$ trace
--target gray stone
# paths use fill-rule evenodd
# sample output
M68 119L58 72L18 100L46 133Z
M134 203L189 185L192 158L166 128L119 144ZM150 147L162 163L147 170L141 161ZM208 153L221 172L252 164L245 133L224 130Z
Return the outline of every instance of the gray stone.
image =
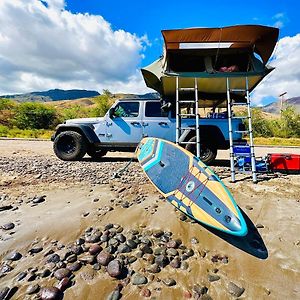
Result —
M133 285L142 285L147 283L148 281L146 277L138 273L135 273L132 277L131 281Z
M126 243L131 249L135 249L137 246L137 244L134 240L130 239L126 241Z
M86 255L85 255L79 258L79 261L83 263L84 264L90 264L92 265L95 261L95 256L93 255L88 255L90 254Z
M198 244L199 242L199 241L196 237L192 237L191 240L191 244Z
M155 259L155 263L159 266L163 268L167 265L169 264L169 260L167 256L161 255L157 256Z
M57 300L62 299L63 294L62 293L57 287L45 287L40 291L39 295L41 299L42 300Z
M64 279L62 278L69 277L71 275L71 271L69 269L65 268L63 268L56 270L54 273L54 277L59 280Z
M178 255L178 251L177 250L173 248L168 248L170 249L167 249L166 253L168 254L166 255L173 256L177 256Z
M21 281L22 280L27 276L27 272L22 272L18 274L16 278L18 280L16 281Z
M42 251L43 249L43 247L41 247L37 246L39 247L34 247L29 250L28 252L31 254L36 254Z
M82 264L81 263L77 261L77 262L74 263L68 266L67 265L67 269L68 269L73 272L77 271L81 268Z
M16 261L22 258L22 256L19 252L15 252L15 251L10 253L4 258L7 260Z
M2 229L8 231L6 230L10 230L14 228L15 227L14 223L10 223L12 222L4 224L1 226Z
M97 259L97 261L100 265L107 266L111 260L112 261L114 258L112 254L111 256L111 254L104 251L102 251L102 252L98 254Z
M40 289L40 286L37 284L33 284L35 285L29 285L26 290L26 294L30 295L33 294L37 293Z
M209 274L208 277L208 281L212 282L217 281L220 279L220 276L216 275Z
M256 228L260 229L264 228L264 225L263 225L259 223L257 225L256 223Z
M14 207L11 205L3 205L5 206L0 206L0 212L3 211L12 209Z
M101 252L103 249L100 245L96 244L92 244L89 248L89 252L91 255L95 255Z
M47 259L47 262L50 263L58 263L60 261L60 257L59 255L55 253L55 254L50 255Z
M228 292L235 297L239 297L244 293L245 289L242 287L237 286L235 283L231 282L228 285Z
M107 300L119 300L121 297L122 296L120 290L118 289L116 289L110 293L106 299Z
M153 252L152 248L148 245L144 244L140 244L139 247L140 250L144 253L152 254Z
M110 276L115 278L121 275L122 271L123 271L123 267L122 263L118 260L115 259L115 260L110 261L107 267L107 271Z
M181 262L179 257L175 257L170 263L170 267L171 266L174 268L180 268Z
M162 282L167 286L172 286L176 285L176 281L174 279L170 278L165 278L167 279L162 279Z
M5 300L7 295L9 294L10 288L8 287L6 287L1 290L0 291L0 298L1 300Z
M147 268L146 269L147 272L154 273L158 273L162 270L161 269L159 265L155 263L156 264L153 264Z
M125 244L122 244L118 246L117 251L119 253L127 253L131 252L131 248L129 246Z

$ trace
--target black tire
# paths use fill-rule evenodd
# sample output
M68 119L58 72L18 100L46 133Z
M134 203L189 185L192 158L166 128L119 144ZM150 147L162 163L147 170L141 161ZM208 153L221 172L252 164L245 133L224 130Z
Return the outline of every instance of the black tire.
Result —
M87 150L87 154L91 157L95 159L100 158L106 155L108 151L103 149L99 149L91 148Z
M217 155L217 149L213 147L209 146L205 144L201 144L200 147L200 157L201 161L208 165L212 163L215 159ZM195 155L196 155L196 145L194 144L187 144L185 148L187 150ZM188 142L196 142L196 137L192 137Z
M53 148L56 155L56 156L62 160L68 161L81 160L84 156L86 154L87 148L87 144L84 137L81 134L74 131L65 131L60 133L56 136L56 137L54 141Z

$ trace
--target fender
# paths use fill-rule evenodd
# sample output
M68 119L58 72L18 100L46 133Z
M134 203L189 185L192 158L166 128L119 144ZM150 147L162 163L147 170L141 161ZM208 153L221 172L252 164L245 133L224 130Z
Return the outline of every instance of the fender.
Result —
M56 127L56 132L52 135L51 140L51 141L55 141L54 140L58 134L64 131L68 131L69 130L77 132L83 135L87 140L90 144L100 144L100 140L99 139L92 128L93 125L77 124L61 124Z
M228 141L226 141L220 129L216 126L204 125L200 126L200 141L202 141L208 145L214 146L215 147L219 149L228 149L229 145ZM195 130L196 129L193 128L189 129L185 129L182 135L181 135L179 143L182 142L187 141L192 138L195 134Z

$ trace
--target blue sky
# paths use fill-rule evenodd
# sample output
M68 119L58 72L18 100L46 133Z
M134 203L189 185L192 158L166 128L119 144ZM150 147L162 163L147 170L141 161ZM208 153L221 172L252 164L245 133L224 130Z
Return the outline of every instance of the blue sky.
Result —
M300 96L300 27L299 22L300 0L239 1L152 1L62 0L0 0L0 95L46 90L55 88L68 89L78 88L96 90L100 92L104 89L108 89L114 93L144 93L152 91L146 87L140 72L140 68L149 64L162 54L162 42L161 29L168 29L194 27L219 27L240 24L262 24L280 28L280 36L272 62L276 70L266 77L253 93L253 103L257 105L266 104L277 99L279 94L287 92L287 98Z
M281 25L280 37L297 34L300 30L299 18L300 10L300 1L294 0L254 0L246 2L242 0L218 1L146 1L142 0L138 1L117 1L81 0L67 0L67 8L76 14L77 12L102 15L107 21L111 23L113 30L122 29L141 36L146 34L152 46L147 48L145 52L145 58L142 62L143 66L149 64L161 54L162 44L160 30L164 29L193 27L219 27L240 24L259 24L272 26L276 24Z

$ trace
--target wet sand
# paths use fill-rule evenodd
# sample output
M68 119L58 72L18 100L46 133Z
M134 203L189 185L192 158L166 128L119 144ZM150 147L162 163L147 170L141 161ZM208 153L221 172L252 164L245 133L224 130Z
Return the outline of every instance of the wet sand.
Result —
M257 184L253 184L250 179L240 175L237 183L229 183L228 168L216 166L215 170L229 188L237 202L248 218L249 235L244 238L234 238L220 234L182 217L170 204L163 200L146 179L135 161L121 178L112 179L112 173L127 163L128 154L115 154L102 161L93 162L87 158L84 162L64 163L55 158L48 142L38 142L6 141L1 140L0 148L0 207L12 205L12 209L0 211L0 226L12 222L16 226L10 230L0 229L0 269L6 262L5 257L12 251L18 251L23 255L20 260L9 262L13 269L0 278L0 289L19 287L11 299L36 299L31 295L24 296L28 286L37 283L41 287L56 285L58 280L51 276L28 281L28 277L20 281L15 278L19 273L35 267L40 271L45 268L46 253L50 250L58 253L83 236L89 227L98 228L103 232L106 224L119 224L123 229L123 234L128 238L131 230L136 229L140 235L148 237L155 246L158 242L150 231L161 230L172 233L172 240L181 239L183 244L195 252L187 260L188 270L176 269L167 264L159 273L151 274L146 270L149 264L143 256L126 267L146 276L149 283L139 286L113 278L102 268L98 271L93 269L93 265L87 264L74 273L74 285L65 290L63 299L106 299L119 283L123 284L122 291L123 299L145 299L140 294L142 288L147 288L151 293L150 299L210 299L235 299L228 286L231 282L245 289L239 299L300 299L300 240L299 236L300 194L300 175L282 175L265 177ZM205 297L196 292L195 284L208 289ZM166 286L162 281L169 277L177 281L175 286ZM43 248L41 252L29 255L28 250L38 246ZM31 201L36 196L45 196L44 201L35 204ZM297 153L298 149L282 149L282 152ZM226 165L225 156L220 156L220 162ZM219 276L219 280L211 281L211 275ZM136 249L125 255L135 255ZM70 179L71 172L77 175ZM66 246L59 250L62 245Z

